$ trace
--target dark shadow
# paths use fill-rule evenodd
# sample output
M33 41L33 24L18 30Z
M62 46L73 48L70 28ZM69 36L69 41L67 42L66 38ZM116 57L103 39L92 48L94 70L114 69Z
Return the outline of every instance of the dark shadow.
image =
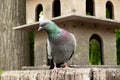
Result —
M95 15L94 12L94 1L92 0L86 0L86 15L89 15L94 16Z
M33 66L34 66L34 32L30 32L29 37L29 42L30 54L30 65Z
M109 0L106 4L106 18L113 19L114 18L113 5Z
M56 17L61 15L61 7L60 0L54 0L53 5L53 17Z

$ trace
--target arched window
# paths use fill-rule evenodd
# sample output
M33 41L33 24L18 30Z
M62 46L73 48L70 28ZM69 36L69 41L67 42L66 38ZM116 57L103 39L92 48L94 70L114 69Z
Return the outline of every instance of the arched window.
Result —
M36 15L36 19L34 20L39 21L39 15L43 10L43 8L41 4L38 4L36 8L36 12L35 13Z
M113 5L109 0L106 4L106 18L113 19L114 18Z
M95 34L93 34L90 39L89 42L89 63L92 65L102 65L103 63L103 54L102 51L103 53L102 46L103 48L102 44L102 40L99 35Z
M56 17L61 15L61 7L60 0L54 0L53 5L53 17Z
M89 15L94 16L94 1L92 0L86 0L86 15Z

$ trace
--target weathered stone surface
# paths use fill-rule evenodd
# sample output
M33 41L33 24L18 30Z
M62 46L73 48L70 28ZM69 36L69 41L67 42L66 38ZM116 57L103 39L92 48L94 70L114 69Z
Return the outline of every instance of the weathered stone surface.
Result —
M106 80L120 80L120 69L109 69L111 70L107 70L106 73Z
M1 77L1 80L90 80L90 69L66 69L68 70L64 69L58 69L57 71L53 70L49 71L51 70L33 70L29 71L31 70L27 70L25 71L26 70L22 71L8 71L3 73Z
M117 68L115 75L115 80L120 80L120 69L118 70Z
M106 70L106 80L117 80L115 78L115 74L116 70Z
M93 68L92 71L92 76L93 80L106 80L106 73L105 75L106 69L97 68Z
M35 70L31 71L27 70L29 71L8 71L2 74L1 76L1 80L50 80L50 71L48 70Z
M50 80L50 71L48 70L39 70L39 72L35 74L37 74L37 75L35 80Z
M63 79L64 80L65 72L64 70L60 70L56 71L51 71L51 80L59 80Z
M1 80L120 80L120 69L118 68L107 68L109 69L103 68L79 68L77 69L65 69L49 70L30 70L14 71L8 71L4 72L1 76Z
M75 80L90 80L91 74L91 70L89 68L86 68L82 69L76 69L75 72Z
M66 71L65 74L65 80L74 80L76 75L75 76L75 71L71 70L72 71Z
M64 69L60 69L57 71L51 71L51 80L90 80L90 73L91 73L90 69L86 69L82 68L83 69L66 69L68 70Z
M105 69L107 68L101 69L103 68L93 68L92 71L93 75L92 73L93 77L93 80L120 80L120 69L118 68L111 68Z

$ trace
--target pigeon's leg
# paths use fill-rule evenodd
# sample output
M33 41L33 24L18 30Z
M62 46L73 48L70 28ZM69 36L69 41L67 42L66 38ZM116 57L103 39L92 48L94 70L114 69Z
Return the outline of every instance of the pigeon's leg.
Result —
M54 61L54 66L53 71L57 71L57 67L55 62Z
M54 63L54 68L52 69L57 69L56 63Z
M64 63L64 65L66 69L70 69L70 68L67 63Z

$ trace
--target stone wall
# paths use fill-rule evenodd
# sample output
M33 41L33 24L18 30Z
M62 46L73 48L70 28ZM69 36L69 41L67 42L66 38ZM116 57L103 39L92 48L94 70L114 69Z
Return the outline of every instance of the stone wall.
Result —
M8 71L4 72L1 76L1 80L120 80L120 68L76 68L72 69L58 69L57 71L47 70L30 70L14 71Z
M49 1L41 0L25 0L27 1L26 6L27 4L26 9L26 15L27 23L35 22L35 11L37 10L35 10L38 4L42 4L43 8L44 16L45 19L52 19L53 4L54 0L47 0ZM60 0L61 6L61 16L66 15L73 13L75 13L81 15L86 15L86 0ZM106 19L106 9L105 7L108 0L99 0L94 0L94 6L95 12L94 12L96 17L103 18L101 19ZM118 7L120 6L120 1L118 0L109 0L110 1L111 1L113 5L114 10L113 14L114 12L114 18L115 20L119 20L120 22L120 11Z

